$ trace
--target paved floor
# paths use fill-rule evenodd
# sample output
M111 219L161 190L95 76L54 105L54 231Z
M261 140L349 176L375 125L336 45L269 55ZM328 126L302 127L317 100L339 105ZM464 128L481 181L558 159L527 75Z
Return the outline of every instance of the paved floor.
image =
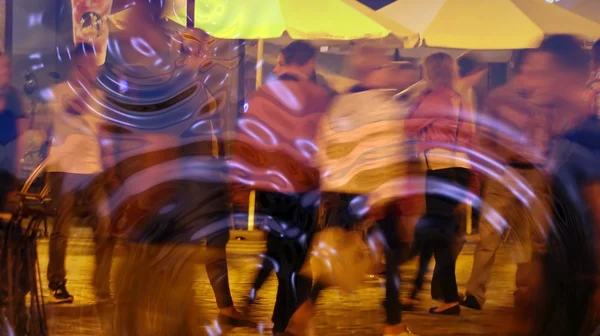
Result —
M424 301L422 309L404 314L404 319L415 332L421 335L516 335L517 326L514 321L512 309L512 288L515 268L512 264L511 259L510 247L503 247L499 254L493 276L493 282L489 290L489 298L484 311L475 311L464 309L460 317L430 316L426 310L436 302ZM51 335L104 335L100 319L99 308L95 305L90 282L93 265L92 242L86 238L72 238L69 248L67 261L68 279L68 288L75 297L75 303L68 305L58 305L48 304L47 309ZM314 323L317 335L381 335L380 331L383 325L384 312L381 303L383 296L383 281L370 281L353 294L347 294L335 289L326 290L321 301ZM250 287L258 261L258 255L263 249L263 242L233 241L228 245L228 255L231 287L234 299L240 306ZM212 291L205 273L201 271L201 276L196 283L197 300L201 308L203 322L198 325L199 335L215 335L211 320L214 320L217 311ZM259 294L260 300L249 313L255 321L268 321L271 315L276 287L276 282L272 277ZM470 272L474 245L472 237L458 260L457 275L460 288L462 289ZM222 331L228 335L267 335L271 332L247 328L236 328ZM409 281L414 275L415 265L412 263L403 267L405 291L410 289ZM44 274L47 263L47 241L42 241L39 246L41 267ZM426 298L429 288L427 286L422 297Z

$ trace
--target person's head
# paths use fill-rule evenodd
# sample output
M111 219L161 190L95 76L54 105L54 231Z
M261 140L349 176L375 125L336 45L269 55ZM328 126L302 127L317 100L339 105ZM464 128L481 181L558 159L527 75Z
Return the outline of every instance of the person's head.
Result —
M594 44L592 48L592 58L593 62L594 70L598 70L600 67L600 39L594 43Z
M518 50L514 52L513 51L513 56L511 60L510 65L511 68L515 74L519 74L521 72L523 65L524 64L526 55L532 49L521 49L523 50Z
M431 55L426 58L424 64L424 76L429 88L434 89L445 87L453 89L455 85L458 75L456 61L447 53L439 52Z
M358 80L362 85L371 88L391 88L391 81L390 79L392 75L389 58L387 57L382 49L370 47L362 47L352 54L348 60L348 66L354 79Z
M317 49L307 42L303 41L294 41L284 48L281 51L277 59L277 62L274 69L274 73L279 76L288 71L298 72L306 76L306 78L311 78L315 72L316 68L316 59Z
M71 60L71 75L76 75L84 71L91 76L94 76L98 68L96 64L96 60L97 56L95 48L91 45L87 43L78 43L74 48L69 51L69 55Z
M391 87L399 91L402 91L414 84L419 80L419 76L417 67L413 63L409 62L391 62L388 67L390 72L390 81Z
M525 54L516 79L519 86L527 95L534 97L537 102L544 104L551 104L558 100L564 93L569 92L568 87L574 85L584 85L589 75L589 58L578 39L570 35L554 35L546 38L538 49L529 51Z
M460 83L462 88L471 88L475 86L483 77L487 72L487 65L479 60L476 56L471 53L468 53L463 55L457 59L458 75Z

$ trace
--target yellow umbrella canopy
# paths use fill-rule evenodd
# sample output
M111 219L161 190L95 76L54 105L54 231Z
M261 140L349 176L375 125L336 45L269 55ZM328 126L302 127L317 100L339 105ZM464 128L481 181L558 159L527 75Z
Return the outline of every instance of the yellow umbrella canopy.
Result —
M418 34L389 19L382 18L383 23L377 21L377 15L368 17L361 13L361 4L355 1L348 2L343 0L196 0L195 17L195 27L203 30L214 37L228 39L265 39L278 38L285 34L294 39L319 41L382 40L394 44L393 40L406 47L413 47L418 42ZM181 24L186 24L186 0L169 0L167 17Z
M561 33L577 35L587 40L594 40L600 37L600 24L587 19L558 6L542 0L421 0L417 2L413 0L397 0L375 12L398 22L421 35L422 44L434 47L489 50L535 48L546 35Z

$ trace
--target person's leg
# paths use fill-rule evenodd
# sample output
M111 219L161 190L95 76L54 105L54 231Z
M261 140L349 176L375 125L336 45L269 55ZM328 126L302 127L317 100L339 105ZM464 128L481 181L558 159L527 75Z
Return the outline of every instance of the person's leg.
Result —
M451 241L451 249L454 262L455 264L466 241L466 232L465 228L466 220L465 212L460 209L457 214L459 218L458 224L458 228ZM435 300L441 300L443 299L440 282L439 273L439 268L437 262L433 272L431 284L431 297Z
M266 251L262 262L254 281L251 292L249 298L250 304L256 300L256 295L258 291L264 284L276 266L276 245L272 239L267 239Z
M233 300L231 296L229 282L225 247L229 239L229 230L222 230L208 237L206 245L210 256L205 265L206 271L212 288L214 293L218 308L221 310L225 310L233 307Z
M417 275L414 281L414 287L410 297L410 299L415 300L417 299L418 295L422 288L424 281L424 279L429 267L429 264L433 256L433 247L431 242L424 242L420 252L419 261L419 266L418 270ZM432 292L434 285L432 280Z
M272 260L268 257L266 255L261 264L254 281L251 292L248 299L250 303L255 301L258 290L260 290L274 269L274 265Z
M458 291L455 272L455 261L453 257L450 239L442 237L440 237L435 240L434 247L434 255L438 271L439 282L444 304L439 307L430 309L432 313L437 313L449 311L452 307L457 306L459 302ZM447 220L452 220L448 218Z
M307 274L301 274L300 270L306 259L309 249L293 239L272 237L274 245L277 245L277 261L280 266L277 273L278 285L272 320L274 332L294 331L287 328L289 324L292 329L299 328L304 329L312 314L312 306L310 301L312 286L312 278Z
M400 324L402 320L401 312L402 308L399 298L400 286L400 275L399 271L400 259L400 239L397 229L396 224L398 217L393 207L389 207L385 217L377 223L379 228L385 238L386 245L384 249L384 254L386 259L385 272L386 277L384 306L386 310L386 325L391 326Z
M431 228L432 234L430 239L433 249L440 286L442 296L445 303L438 307L432 308L429 312L439 314L457 314L461 312L458 306L458 292L455 273L455 254L453 250L460 225L458 222L460 218L457 214L457 209L462 199L455 198L451 195L438 194L435 189L431 190L429 186L432 182L443 183L466 189L468 185L469 171L462 168L447 169L428 171L427 176L426 215L424 218L425 223Z
M55 299L60 302L72 302L73 298L66 290L66 276L65 263L69 230L72 223L75 219L74 213L76 201L75 188L72 182L73 178L72 174L56 173L50 173L49 177L51 186L53 200L57 208L57 215L52 230L49 241L49 260L47 272L47 278L49 283L49 287L54 293Z
M515 279L514 305L519 311L526 312L530 310L538 294L541 283L541 267L537 264L540 260L539 255L544 253L545 247L545 238L549 229L548 220L550 215L549 208L549 185L545 177L536 169L524 169L518 171L524 180L528 183L535 195L528 206L522 205L517 206L519 210L515 215L512 225L516 242L516 254L517 269Z
M110 213L108 209L100 209L101 204L107 206L106 200L107 196L105 190L105 185L101 182L96 181L93 185L89 185L89 189L92 194L90 203L93 223L94 227L95 253L95 267L93 279L93 285L96 293L97 299L102 300L109 299L111 294L110 281L113 254L116 243L116 237L112 234L111 229Z
M482 216L479 226L479 234L480 238L475 248L472 271L466 286L466 300L463 304L470 308L481 309L485 302L485 294L491 279L492 268L495 261L496 253L502 242L503 233L506 228L495 225L489 220L498 216L493 216L494 211L502 216L508 215L508 208L515 205L515 198L499 181L493 180L487 180L485 184L484 196L483 200L485 203L482 210ZM501 221L495 221L496 225Z
M316 214L311 204L303 207L301 203L302 195L288 195L264 191L256 193L256 212L271 217L279 223L270 228L267 240L269 255L273 257L277 271L278 287L272 319L274 332L284 332L288 326L293 315L304 303L309 301L313 277L300 275L300 271L306 259L313 234L315 230ZM308 320L304 318L298 318L297 323L292 327L303 327L302 322Z

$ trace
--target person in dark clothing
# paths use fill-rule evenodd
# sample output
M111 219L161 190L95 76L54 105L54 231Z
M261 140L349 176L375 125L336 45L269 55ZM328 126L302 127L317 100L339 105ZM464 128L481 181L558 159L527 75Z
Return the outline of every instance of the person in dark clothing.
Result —
M18 144L16 141L23 130L20 128L20 120L24 118L22 102L15 88L11 86L11 75L10 60L6 54L0 52L0 145L2 149L2 156L0 156L0 169L2 176L2 180L0 183L2 190L1 194L3 201L6 196L6 192L12 190L14 181L17 175L17 162Z
M41 318L34 309L27 311L27 296L31 297L31 302L38 300L33 281L38 280L33 274L34 270L31 264L35 262L34 258L28 258L31 248L35 249L35 242L31 243L32 240L26 239L20 222L13 221L13 215L17 212L20 199L12 197L19 189L19 137L24 130L21 121L24 117L22 102L15 88L11 86L11 73L10 60L6 54L0 52L0 275L0 317L4 322L0 329L0 334L23 334L40 331L36 322Z
M596 317L600 307L597 302L598 284L598 253L600 218L599 214L600 152L600 120L594 116L561 137L555 142L551 157L554 161L552 176L552 227L548 234L546 246L548 252L537 261L542 263L542 283L533 315L535 323L530 335L590 335L598 325Z
M568 35L554 35L546 38L538 49L528 52L525 56L518 79L522 89L534 97L538 102L555 106L556 114L551 115L552 135L547 172L551 181L549 225L543 228L541 237L535 242L545 247L534 256L532 272L528 276L535 281L530 304L524 315L532 323L529 335L591 335L597 325L598 301L598 232L599 222L598 191L600 152L600 123L596 114L594 95L585 85L589 74L589 58L578 39Z
M479 62L477 58L469 54L461 56L457 61L461 93L468 102L473 114L476 115L477 111L477 101L473 86L478 83L487 72L483 63ZM414 252L419 254L419 261L417 275L415 278L412 291L409 298L403 301L403 305L406 310L412 310L418 302L418 295L424 283L424 278L428 270L429 264L433 256L434 248L429 244L418 244L412 248ZM466 217L459 217L457 221L455 236L455 240L452 247L452 256L456 261L465 242L465 225ZM431 297L437 301L443 298L441 290L439 262L436 264L431 282ZM469 181L473 181L476 176L472 169ZM474 219L479 217L479 211L474 209Z
M2 190L0 194L2 197L0 204L4 204L6 194L11 191L17 186L13 183L18 175L18 159L16 156L18 152L18 146L17 139L21 133L20 122L24 117L22 110L22 105L15 89L9 86L4 94L2 104L3 106L0 112L0 145L3 150L0 159L0 172L2 179L0 183Z
M414 107L406 121L406 134L415 140L417 152L427 166L425 192L426 204L425 215L418 221L415 233L416 244L425 244L431 246L439 270L441 290L444 301L442 305L430 309L431 314L460 314L455 273L455 262L453 248L460 217L456 215L456 209L465 196L460 193L468 188L470 173L470 160L466 150L472 146L474 127L472 112L462 90L456 80L458 76L454 59L446 53L436 53L425 59L425 73L427 88L415 102Z
M248 323L234 307L230 291L225 249L229 236L230 205L226 161L221 153L223 126L218 113L196 114L191 118L175 119L132 118L131 103L158 109L160 115L171 117L209 103L211 84L201 85L205 79L228 75L212 68L209 75L198 72L197 62L202 57L170 51L173 38L182 42L183 50L192 39L196 43L203 38L199 31L177 36L160 17L164 6L163 0L140 1L131 8L130 18L137 23L111 36L112 41L119 51L108 55L105 70L99 80L111 92L107 104L111 104L117 112L107 119L103 134L114 154L114 164L107 169L115 181L107 188L112 228L124 236L128 249L116 271L114 331L120 335L197 335L199 314L194 286L198 279L198 264L204 264L219 308L217 318L220 328ZM177 68L177 75L159 83L152 79L176 68L165 66L183 57L187 63ZM196 92L188 99L180 99L169 104L157 104L156 99L168 100L180 93L180 89ZM209 132L180 132L201 121L210 128ZM149 56L137 48L139 40L157 52ZM136 88L129 90L116 83L127 83L137 77ZM143 144L133 150L127 147L133 142ZM212 296L209 290L198 294L208 297ZM115 70L127 68L125 72ZM132 63L140 66L129 67Z
M256 190L256 216L266 216L272 219L267 228L267 249L262 267L257 275L249 300L254 301L256 292L274 268L279 283L273 316L274 332L284 332L293 313L309 296L312 279L299 274L308 252L308 247L315 230L315 209L318 196L318 174L311 161L314 152L312 143L321 114L327 109L331 96L326 90L311 80L315 67L316 48L305 42L295 41L283 49L274 70L278 78L260 87L249 100L248 109L238 123L239 127L234 143L230 174L233 184Z

